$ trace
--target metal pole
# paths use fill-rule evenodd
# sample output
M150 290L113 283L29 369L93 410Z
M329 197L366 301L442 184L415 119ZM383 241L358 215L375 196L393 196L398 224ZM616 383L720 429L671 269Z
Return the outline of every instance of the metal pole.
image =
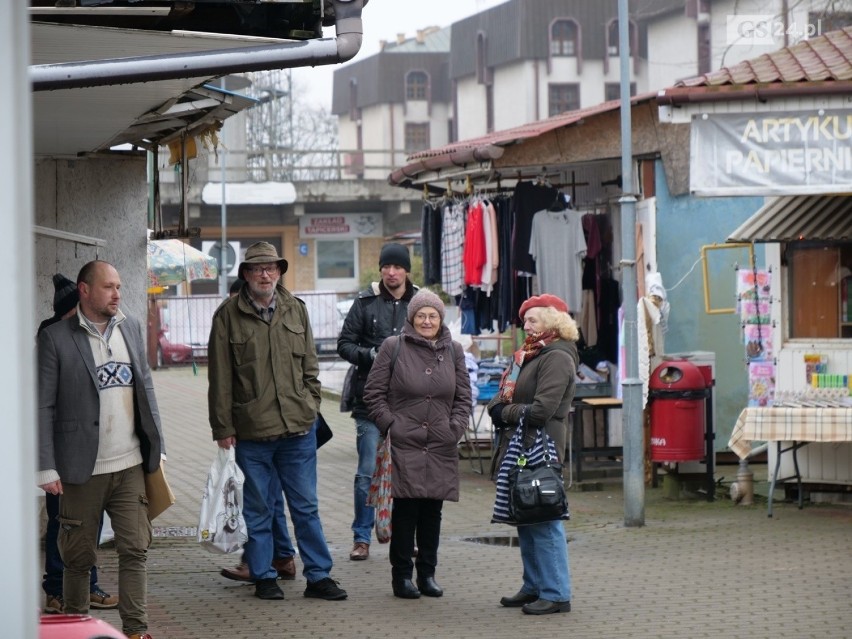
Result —
M290 181L295 181L295 158L294 151L295 147L294 134L293 107L293 101L294 97L293 92L292 69L288 69L288 125L289 145L290 151L288 155L288 165L289 171L286 179Z
M220 145L220 162L222 193L221 210L221 239L219 269L219 293L221 298L224 299L228 297L228 288L227 275L228 271L227 256L228 252L227 233L226 173L226 156L227 152L224 145Z
M644 505L644 449L643 416L641 397L641 381L638 377L637 327L636 227L635 197L633 190L632 132L630 96L630 50L628 0L618 0L619 53L620 61L620 106L622 145L622 195L620 199L622 240L622 294L624 314L624 327L625 361L620 364L625 367L625 378L622 385L623 389L624 469L623 479L624 495L624 522L626 527L639 527L645 524Z

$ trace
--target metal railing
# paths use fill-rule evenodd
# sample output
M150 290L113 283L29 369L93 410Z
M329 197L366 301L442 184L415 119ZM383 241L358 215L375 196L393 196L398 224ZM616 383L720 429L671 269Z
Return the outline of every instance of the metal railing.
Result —
M214 313L223 300L217 295L195 295L157 298L161 316L161 328L167 332L169 343L190 345L197 356L205 357ZM322 355L336 355L336 343L349 306L347 302L355 297L355 293L340 293L333 291L299 291L292 293L305 302L318 353Z

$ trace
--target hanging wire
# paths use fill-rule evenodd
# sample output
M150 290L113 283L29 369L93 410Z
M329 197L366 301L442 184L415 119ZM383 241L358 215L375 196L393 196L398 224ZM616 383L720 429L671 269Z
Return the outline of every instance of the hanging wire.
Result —
M683 283L685 279L689 276L699 263L701 263L703 258L699 257L686 274L673 286L667 290L671 291L675 290L679 285Z

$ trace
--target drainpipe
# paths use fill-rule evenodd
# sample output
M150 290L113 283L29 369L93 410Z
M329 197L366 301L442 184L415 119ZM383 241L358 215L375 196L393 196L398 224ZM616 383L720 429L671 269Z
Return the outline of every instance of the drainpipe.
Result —
M337 38L321 38L313 40L221 50L110 59L30 66L29 75L33 91L45 91L199 77L218 77L231 74L274 69L335 64L348 61L357 54L361 46L363 35L361 12L368 0L329 0L334 9Z

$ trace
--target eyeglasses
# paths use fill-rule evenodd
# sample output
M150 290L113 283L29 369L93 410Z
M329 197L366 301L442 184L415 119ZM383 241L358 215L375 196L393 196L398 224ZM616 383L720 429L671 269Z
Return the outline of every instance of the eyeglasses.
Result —
M256 275L264 274L273 275L277 274L279 270L277 264L272 266L266 266L246 267L248 271Z
M414 315L414 319L420 322L429 321L433 322L437 322L440 320L440 316L438 313L428 314L418 313Z

